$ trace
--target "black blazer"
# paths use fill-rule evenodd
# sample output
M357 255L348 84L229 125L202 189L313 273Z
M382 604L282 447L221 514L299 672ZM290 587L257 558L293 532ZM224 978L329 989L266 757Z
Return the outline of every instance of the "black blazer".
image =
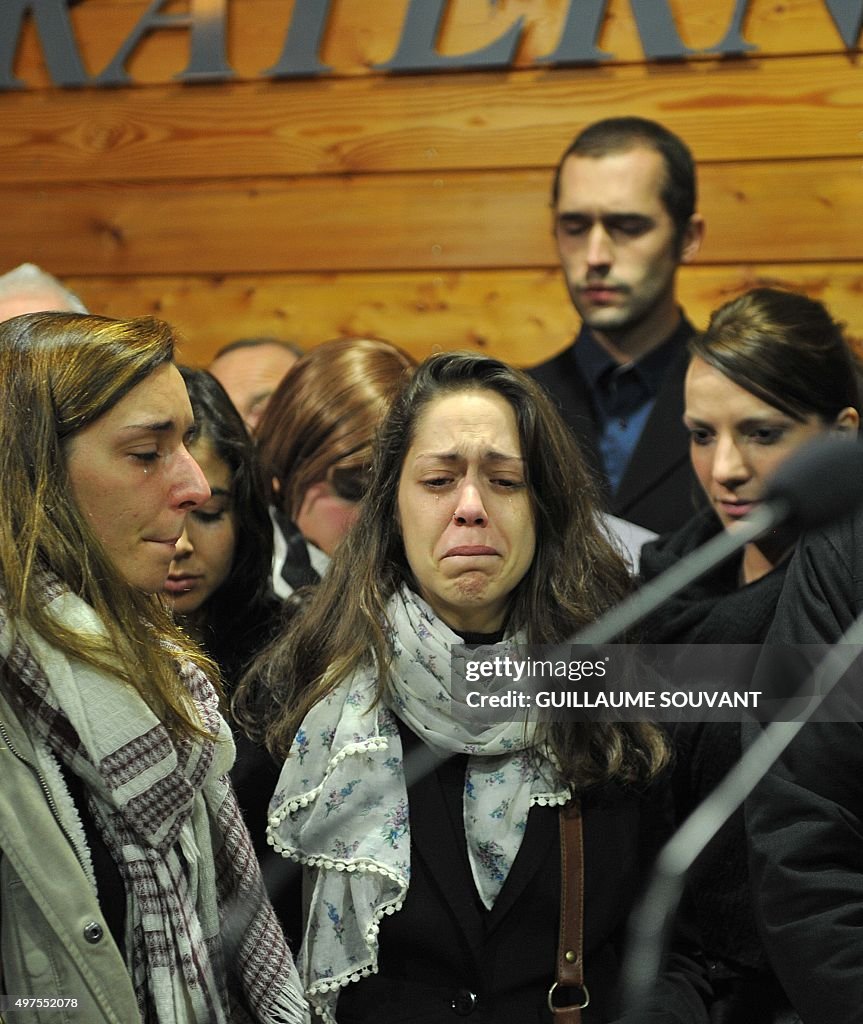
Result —
M457 755L409 786L411 833L411 881L403 909L382 919L379 936L379 973L342 988L336 1012L339 1024L450 1024L463 1015L478 1024L552 1024L546 1001L556 961L560 896L560 852L557 808L532 807L522 846L492 910L485 910L475 890L467 855L462 818L465 757ZM667 792L661 788L648 797L611 788L583 802L585 885L585 973L591 999L582 1016L583 1024L607 1024L617 1017L616 990L626 920L638 887L667 826ZM661 992L661 1011L648 1019L659 1024L696 1024L707 1021L695 972L683 982ZM400 725L407 758L421 743L405 726Z
M598 427L591 393L574 357L575 343L547 362L526 370L532 377L544 386L556 403L564 419L573 431L605 497L607 511L660 534L674 531L691 519L693 512L706 503L690 466L688 434L682 422L684 407L683 387L688 361L686 343L695 332L685 317L675 333L674 342L679 348L667 371L653 407L615 495L611 495L599 452Z

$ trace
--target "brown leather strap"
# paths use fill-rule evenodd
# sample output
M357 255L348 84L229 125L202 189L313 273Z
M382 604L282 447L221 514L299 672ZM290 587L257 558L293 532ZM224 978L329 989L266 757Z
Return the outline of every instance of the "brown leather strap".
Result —
M561 904L556 981L549 993L548 1002L556 1024L581 1024L581 1011L589 1004L589 994L584 981L583 946L583 842L581 809L578 799L574 798L560 809L561 881ZM574 1000L566 1005L556 1005L566 999Z

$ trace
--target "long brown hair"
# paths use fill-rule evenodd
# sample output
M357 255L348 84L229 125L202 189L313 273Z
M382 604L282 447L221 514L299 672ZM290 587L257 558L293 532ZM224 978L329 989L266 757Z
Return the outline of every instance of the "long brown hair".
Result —
M0 412L0 569L5 604L12 623L24 622L61 651L111 674L135 689L171 730L200 736L202 727L167 649L198 664L212 677L215 667L183 636L158 598L133 589L114 568L103 546L73 501L66 460L66 441L106 413L132 389L173 358L174 336L169 325L151 318L120 320L74 313L37 313L20 316L0 324L0 379L5 393ZM50 573L94 608L106 630L105 636L88 635L65 628L46 608L45 573Z
M312 707L360 666L377 665L379 699L385 690L392 654L387 621L387 601L401 584L413 585L398 523L397 496L402 467L423 408L440 396L463 390L490 390L503 396L515 412L536 524L537 544L534 560L512 597L508 628L525 632L528 643L559 643L621 599L631 589L627 569L599 523L593 485L574 440L548 398L527 375L494 359L467 353L441 353L422 363L397 397L382 426L375 449L370 485L356 525L338 548L329 569L307 605L280 638L259 659L241 686L236 708L248 724L250 708L263 709L264 737L273 753L284 757L301 722ZM548 726L548 742L568 782L580 788L612 779L647 779L658 771L668 755L660 731L649 724L554 724Z

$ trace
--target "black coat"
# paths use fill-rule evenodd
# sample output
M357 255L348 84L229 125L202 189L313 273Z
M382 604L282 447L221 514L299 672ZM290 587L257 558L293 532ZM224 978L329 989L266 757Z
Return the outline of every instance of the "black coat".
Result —
M402 910L382 920L379 936L379 973L347 986L341 993L336 1013L340 1024L449 1024L462 1015L477 1024L551 1024L545 998L554 975L560 902L560 855L557 808L532 807L522 845L494 907L488 912L478 899L467 858L462 820L465 758L455 756L409 787L411 826L411 883ZM583 801L585 884L585 977L592 1001L582 1016L583 1024L606 1024L617 1016L616 987L627 917L648 865L668 828L668 793L659 786L649 797L610 788ZM696 1024L705 1020L699 976L693 965L678 956L679 978L665 982L653 1024ZM406 753L419 743L405 727L401 727Z
M261 868L266 888L292 949L297 950L300 937L299 894L301 882L298 866L278 856L266 840L269 804L280 775L281 763L274 760L263 745L250 739L233 719L228 706L225 710L234 737L236 757L230 773L233 786ZM285 616L283 602L270 592L252 608L238 610L239 623L234 629L210 627L205 637L207 651L218 663L222 674L226 700L228 705L241 677L257 655L280 632Z
M787 1005L769 965L756 926L748 867L743 811L739 810L721 827L689 871L683 907L706 956L715 990L714 1019L731 1024L768 1024ZM727 561L668 601L640 626L643 641L652 644L761 644L765 639L779 599L787 563L783 563L762 578L740 588L739 583L740 557ZM682 822L715 788L742 755L739 726L730 722L682 722L672 729L675 752L673 787L676 815ZM655 578L717 535L723 529L714 512L708 507L676 531L642 547L640 574L645 583ZM759 1011L756 1015L753 999L759 999Z
M787 563L782 563L771 572L744 587L739 586L740 557L727 561L699 579L665 603L638 627L643 641L654 644L759 644L764 641L772 620L782 587ZM712 509L705 508L674 532L648 542L641 549L640 576L644 583L654 579L718 534L723 528Z
M859 1024L863 1002L863 722L843 722L806 724L746 803L746 816L754 889L768 953L787 993L806 1024ZM819 644L835 642L863 610L863 513L850 520L803 538L792 561L768 640L770 644ZM748 729L750 740L758 730ZM804 660L798 650L795 661Z
M695 329L684 319L675 334L673 343L680 348L667 371L653 407L615 494L610 495L599 452L597 420L589 387L582 375L574 355L575 343L550 360L526 371L544 386L554 400L564 419L573 431L584 455L604 493L608 511L660 534L675 530L690 518L694 509L704 502L690 465L688 434L682 422L684 407L683 387L688 361L686 344Z

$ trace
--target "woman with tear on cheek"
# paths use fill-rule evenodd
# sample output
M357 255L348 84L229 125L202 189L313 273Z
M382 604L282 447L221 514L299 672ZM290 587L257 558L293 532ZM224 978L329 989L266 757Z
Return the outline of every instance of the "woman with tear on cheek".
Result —
M230 732L219 712L218 669L174 624L159 596L188 516L210 500L210 487L190 452L195 424L185 385L173 361L174 335L169 325L155 319L116 320L68 312L23 315L0 325L0 480L0 991L35 999L25 1018L37 1024L57 1019L56 999L87 1024L227 1024L304 1022L309 1018L293 962L262 886L261 876L227 776L235 754Z
M606 1024L618 1015L616 991L626 916L664 832L667 792L661 780L668 753L661 732L650 724L474 722L453 713L450 686L450 649L459 643L497 645L503 657L522 643L560 643L621 598L630 588L625 566L598 525L591 482L573 440L548 399L527 376L492 358L446 352L425 360L396 397L376 440L369 483L355 526L336 552L328 573L282 637L257 661L240 692L267 692L273 713L266 727L271 748L286 758L270 811L269 839L278 851L304 865L307 883L300 970L307 997L324 1020L344 1024L399 1021L445 1022L463 1014L490 1024L549 1021L561 912L561 820L577 818L583 828L583 982L564 994L563 1003L581 1005L584 1024ZM698 978L678 962L677 984L666 979L655 1022L689 1024L704 1019Z

